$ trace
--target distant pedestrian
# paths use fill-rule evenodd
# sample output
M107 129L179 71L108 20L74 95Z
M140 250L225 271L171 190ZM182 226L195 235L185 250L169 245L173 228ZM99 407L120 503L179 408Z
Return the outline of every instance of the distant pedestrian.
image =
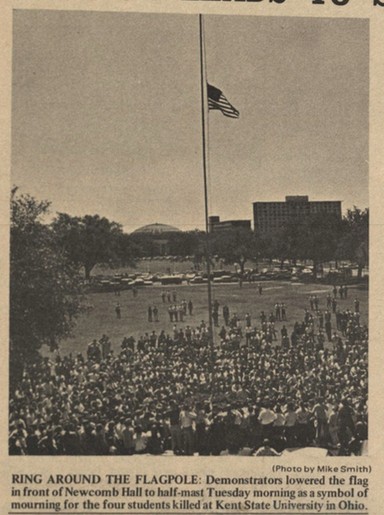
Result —
M275 316L277 321L280 321L281 319L281 307L279 303L276 303L275 306Z
M99 342L101 350L101 355L102 359L106 359L109 354L111 350L111 343L108 337L107 337L104 333L99 341Z
M325 329L327 336L328 342L331 342L332 335L332 331L331 322L327 320L325 323Z
M152 322L152 317L153 311L152 313L152 308L150 305L148 308L148 322Z
M115 312L116 312L117 319L121 319L121 308L119 303L118 303L115 308Z
M263 288L261 284L259 282L258 284L258 291L259 295L262 295L263 291Z
M223 316L226 327L227 326L229 325L229 320L230 314L229 309L227 305L224 305L223 308Z
M281 304L281 317L282 321L287 321L286 310L286 306L283 302L283 304Z
M319 328L322 329L323 329L324 325L324 316L322 312L320 311L318 312Z

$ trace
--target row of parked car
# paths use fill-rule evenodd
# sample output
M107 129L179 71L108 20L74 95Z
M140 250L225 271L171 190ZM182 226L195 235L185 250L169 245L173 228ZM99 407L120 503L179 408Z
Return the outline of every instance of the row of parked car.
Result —
M89 286L93 291L105 291L122 290L157 285L198 284L202 284L208 281L207 272L191 271L181 273L152 273L148 272L144 273L139 272L128 274L115 274L112 276L95 276ZM279 268L264 268L260 270L254 269L245 269L244 274L240 274L239 270L213 270L211 273L211 280L215 283L237 283L241 279L256 282L270 280L304 280L313 276L312 269L307 267Z

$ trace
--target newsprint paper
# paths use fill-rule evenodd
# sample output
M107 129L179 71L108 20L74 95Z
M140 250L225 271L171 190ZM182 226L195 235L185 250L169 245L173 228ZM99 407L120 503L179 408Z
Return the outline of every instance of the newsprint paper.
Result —
M0 515L318 514L377 515L384 513L383 478L383 267L382 226L384 115L384 2L380 0L3 0L1 4L1 333L3 344L1 367L1 448Z

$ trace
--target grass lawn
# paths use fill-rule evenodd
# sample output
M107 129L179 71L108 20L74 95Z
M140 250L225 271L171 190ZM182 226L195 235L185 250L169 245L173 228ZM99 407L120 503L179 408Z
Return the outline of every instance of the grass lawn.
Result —
M173 324L169 321L168 304L162 304L161 294L164 288L160 285L140 288L137 297L133 297L132 291L123 291L119 297L112 293L96 293L87 295L87 302L93 306L92 310L78 319L73 337L61 343L61 350L63 354L85 351L88 343L94 339L99 339L104 333L110 337L114 349L118 350L124 336L132 335L136 338L140 335L154 330L158 333L163 329L167 332L171 332ZM289 330L297 320L302 321L305 307L309 309L308 297L312 294L318 295L320 302L320 309L324 310L326 306L326 294L331 291L331 287L317 284L303 284L278 281L263 282L263 294L259 296L256 284L244 283L241 289L238 284L220 284L213 286L213 295L220 303L220 316L224 304L228 305L231 314L235 311L242 319L248 311L252 318L252 325L259 325L260 321L259 315L262 309L268 315L276 302L285 302L288 320L285 324ZM192 300L194 307L193 316L186 316L183 323L179 322L178 327L198 325L203 319L207 321L207 285L181 285L166 288L171 291L176 291L178 302L182 299ZM342 310L349 308L353 310L353 300L357 297L360 301L361 323L366 324L368 317L368 292L349 287L348 298L344 300L338 299L338 307ZM157 305L159 312L159 322L148 323L147 318L148 305ZM121 307L121 319L116 319L115 306L118 301ZM276 322L276 327L279 333L282 323ZM221 327L222 316L218 321Z

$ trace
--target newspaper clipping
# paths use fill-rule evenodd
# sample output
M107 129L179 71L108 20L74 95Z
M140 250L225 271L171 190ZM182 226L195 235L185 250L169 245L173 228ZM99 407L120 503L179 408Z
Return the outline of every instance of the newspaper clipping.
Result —
M382 258L380 247L384 119L384 3L380 0L151 0L4 0L1 9L1 226L1 331L3 336L0 515L323 514L382 515L382 464Z

